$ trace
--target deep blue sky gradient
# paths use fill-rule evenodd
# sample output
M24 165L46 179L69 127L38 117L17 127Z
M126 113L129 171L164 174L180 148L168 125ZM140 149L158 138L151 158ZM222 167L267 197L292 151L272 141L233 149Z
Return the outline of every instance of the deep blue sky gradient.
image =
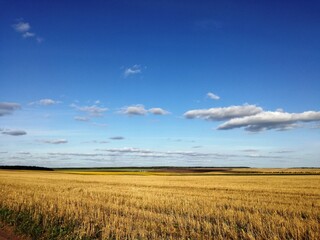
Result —
M266 155L273 151L288 150L292 151L284 162L269 159L237 158L237 162L227 159L198 160L197 165L231 165L235 164L255 166L320 166L319 154L320 142L319 129L301 128L285 131L267 131L259 133L248 133L240 129L222 131L214 130L221 122L184 119L183 114L189 110L247 104L254 104L269 112L281 108L288 113L298 113L308 111L320 111L320 13L320 1L126 1L122 0L98 1L13 1L0 0L0 75L1 89L0 102L15 102L21 104L22 109L0 119L0 128L24 129L29 133L25 136L16 137L0 135L0 150L7 153L0 156L3 162L9 165L17 152L25 150L39 155L38 145L45 155L49 152L74 152L80 149L86 152L94 152L98 147L93 144L84 147L82 142L98 139L102 140L117 135L126 137L124 141L112 141L106 148L127 148L132 147L157 151L175 151L220 152L231 154L239 150L258 149L261 155ZM100 100L102 105L110 110L102 117L91 120L108 125L104 128L73 120L74 116L81 115L69 105L92 106L96 100ZM171 115L126 117L116 112L123 107L142 103L146 108L159 107L171 111ZM40 44L33 38L24 38L11 27L20 20L31 24L31 32L44 39ZM141 158L136 160L119 160L119 165L171 165L164 158L154 159ZM70 165L107 165L118 164L110 160L93 163L84 159L80 163L75 159L71 159ZM68 144L48 145L40 143L43 138L68 138ZM48 98L62 102L54 106L35 106L28 103ZM124 78L124 70L138 64L142 72ZM206 97L207 92L212 92L222 97L217 102ZM191 165L182 158L173 163L179 165ZM34 161L41 165L56 165L51 162Z

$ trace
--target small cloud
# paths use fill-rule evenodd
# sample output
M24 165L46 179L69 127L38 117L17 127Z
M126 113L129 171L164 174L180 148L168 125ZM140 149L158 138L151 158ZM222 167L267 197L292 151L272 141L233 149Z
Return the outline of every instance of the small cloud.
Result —
M166 115L170 113L170 112L167 111L161 108L152 108L147 111L155 115Z
M207 92L207 97L213 100L218 100L221 98L219 96L211 92L209 92L208 94Z
M30 38L35 36L35 34L30 32L27 32L23 33L22 37L25 38Z
M61 101L57 101L52 99L41 99L41 100L34 102L29 103L29 105L37 105L46 106L53 105L61 103Z
M13 29L17 32L21 34L22 38L26 39L29 38L35 38L35 40L39 43L43 42L43 38L38 36L37 35L36 33L28 31L31 29L31 25L29 23L22 20L21 20L17 23L12 25Z
M104 123L98 123L94 122L92 124L95 126L102 127L106 127L109 125Z
M16 103L8 102L0 102L0 117L5 115L9 115L13 113L14 111L19 109L21 108L20 104Z
M121 136L113 136L115 137L111 137L108 139L113 140L124 140L125 138Z
M136 105L135 105L124 107L119 111L119 113L131 116L138 115L146 115L149 113L156 115L166 115L171 113L161 108L151 108L147 110L144 106L145 105L138 104Z
M14 24L11 26L15 29L14 30L20 33L23 33L29 31L31 28L30 24L27 22L19 21L21 22L16 23L18 24Z
M41 43L45 40L43 38L39 37L37 37L36 40L38 43Z
M148 111L145 109L143 105L137 104L139 105L134 105L126 107L123 107L120 111L120 113L131 116L138 115L146 115Z
M142 71L141 66L139 65L132 65L134 66L125 69L124 73L124 77L126 78L132 75L140 74Z
M21 130L12 130L6 129L8 130L2 130L2 134L14 136L20 136L28 134L25 132L27 131Z
M74 120L83 122L87 122L90 121L90 118L86 117L76 116L75 115Z
M52 139L50 140L39 140L40 142L50 144L64 144L69 142L65 139Z
M106 108L100 107L96 105L88 106L78 106L75 104L71 104L70 106L78 110L86 113L93 117L98 117L102 116L104 112L108 111L108 108Z

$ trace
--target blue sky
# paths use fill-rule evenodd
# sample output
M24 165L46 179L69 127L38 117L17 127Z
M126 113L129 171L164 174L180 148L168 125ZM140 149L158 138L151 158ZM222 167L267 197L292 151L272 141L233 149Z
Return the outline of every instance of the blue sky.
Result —
M0 79L1 83L0 108L0 164L12 165L21 164L56 167L73 166L151 166L160 165L193 166L320 167L320 67L320 4L316 1L168 1L124 1L17 1L0 0Z

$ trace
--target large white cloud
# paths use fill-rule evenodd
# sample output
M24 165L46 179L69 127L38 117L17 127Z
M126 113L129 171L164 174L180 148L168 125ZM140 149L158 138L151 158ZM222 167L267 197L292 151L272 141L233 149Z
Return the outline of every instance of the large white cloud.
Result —
M219 108L201 109L190 110L184 113L184 117L188 119L192 119L197 118L212 121L217 121L228 120L234 118L248 116L254 115L259 113L263 111L264 110L260 107L255 106L257 105L250 105L244 104L246 105L239 106L221 107Z
M11 114L16 110L21 108L20 104L16 103L8 102L0 102L0 117L2 116Z
M256 132L273 129L280 130L286 130L291 129L297 127L299 122L305 122L320 121L320 112L310 111L299 113L290 113L278 111L273 112L271 111L264 111L252 116L247 116L235 118L229 120L218 127L218 130L227 130L236 128L240 128L244 127L246 131Z

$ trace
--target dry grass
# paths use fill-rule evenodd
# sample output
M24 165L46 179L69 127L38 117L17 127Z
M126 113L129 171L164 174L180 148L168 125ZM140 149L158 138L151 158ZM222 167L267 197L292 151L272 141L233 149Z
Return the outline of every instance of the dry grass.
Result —
M17 213L28 213L31 219L41 225L44 230L40 233L43 239L56 238L63 239L86 238L93 239L271 239L320 239L320 176L188 176L124 175L84 175L53 172L34 172L0 171L0 209L9 209ZM70 227L67 233L63 235L48 233L48 230L57 225Z

